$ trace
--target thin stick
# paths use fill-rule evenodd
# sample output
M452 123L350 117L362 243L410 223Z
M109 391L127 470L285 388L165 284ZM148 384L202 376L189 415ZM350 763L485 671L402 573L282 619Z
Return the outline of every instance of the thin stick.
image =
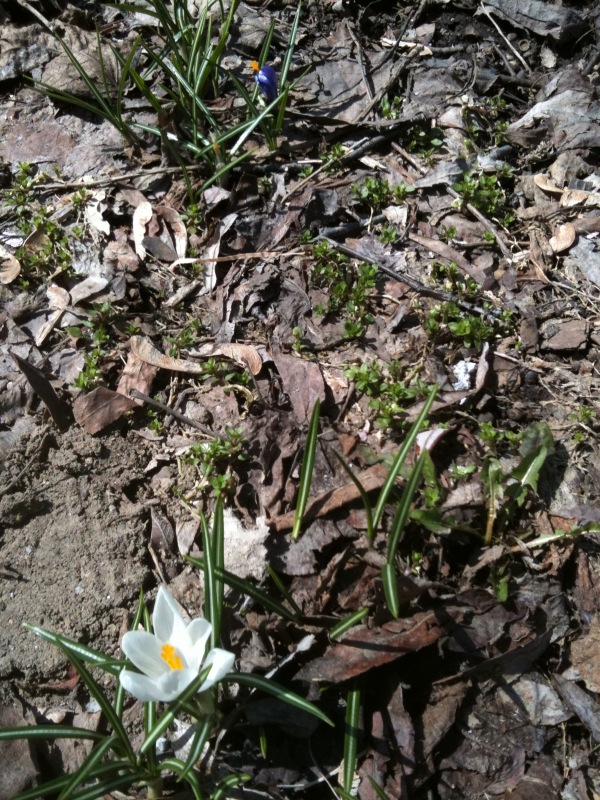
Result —
M172 408L150 397L135 389L131 389L129 396L140 400L156 409L160 410L186 424L198 430L210 438L215 439L219 437L216 434L200 424Z

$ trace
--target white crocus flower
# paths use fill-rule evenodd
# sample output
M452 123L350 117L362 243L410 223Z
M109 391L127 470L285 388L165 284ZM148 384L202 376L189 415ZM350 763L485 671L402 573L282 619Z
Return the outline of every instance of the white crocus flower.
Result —
M129 660L139 669L140 673L125 669L120 672L120 681L125 690L140 700L169 702L177 698L182 692L198 675L201 670L210 665L210 672L198 692L204 692L220 680L230 671L234 661L234 654L219 648L212 649L205 656L206 646L213 627L209 622L200 618L187 622L183 619L175 602L167 590L161 586L158 593L152 618L154 634L143 631L130 631L125 634L122 641L122 650Z

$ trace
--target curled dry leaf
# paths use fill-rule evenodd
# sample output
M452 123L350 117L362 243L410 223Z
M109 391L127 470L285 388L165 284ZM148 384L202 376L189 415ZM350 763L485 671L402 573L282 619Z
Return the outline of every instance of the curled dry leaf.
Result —
M20 262L8 251L0 244L0 283L6 285L12 283L18 276L20 274L21 268Z
M168 225L172 232L175 246L175 250L178 258L184 258L186 254L187 244L187 231L184 223L181 217L177 211L171 207L165 206L160 206L155 209L156 215L162 217Z
M132 224L132 230L136 253L141 260L145 260L146 250L143 244L143 240L146 235L146 226L152 217L152 207L150 203L145 200L138 205L133 213Z
M210 355L222 355L235 361L244 367L250 369L253 375L258 375L262 369L263 363L261 356L258 350L254 346L235 343L224 343L213 348Z
M543 191L550 193L563 194L563 189L558 187L551 178L544 174L538 174L533 177L535 185Z
M202 374L204 371L204 366L199 363L171 357L164 354L157 349L146 339L140 336L133 336L130 341L131 347L131 352L139 359L160 368L180 372L191 374Z
M95 230L107 236L110 234L110 226L108 222L103 216L103 211L106 207L105 199L106 195L106 190L100 190L93 193L92 197L86 205L85 210L85 219L87 224Z
M576 232L572 223L566 223L556 228L554 235L550 238L549 242L552 249L555 253L563 252L569 249L574 243L576 239Z

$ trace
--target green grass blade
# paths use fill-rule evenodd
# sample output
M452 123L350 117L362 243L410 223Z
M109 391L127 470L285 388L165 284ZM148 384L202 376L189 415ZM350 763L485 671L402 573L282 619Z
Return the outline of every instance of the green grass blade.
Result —
M11 800L39 800L39 798L49 795L55 796L69 781L71 777L70 775L66 775L20 793L14 796Z
M355 612L338 623L329 631L329 636L330 640L334 641L344 634L348 630L358 624L368 616L369 612L369 608L364 608Z
M426 458L426 450L421 455L411 471L408 481L404 490L391 526L390 535L386 558L388 563L392 563L394 561L398 546L403 537L405 525L410 513L411 505L421 477Z
M114 734L118 739L123 749L123 753L129 760L133 764L135 764L135 754L121 720L116 713L114 708L98 683L87 669L82 661L74 654L61 647L75 668L91 694L96 700L105 716L112 728Z
M66 800L77 787L80 786L94 775L96 769L104 757L114 746L117 742L116 736L110 736L94 748L78 770L74 773L69 782L64 788L60 794L58 800Z
M224 568L224 525L223 502L222 497L219 497L216 502L213 520L212 545L213 549L213 563L214 567L221 572ZM214 605L212 611L212 647L219 647L221 643L221 625L224 597L224 584L216 572L214 575Z
M203 573L204 589L204 605L203 610L204 618L210 622L212 615L212 593L210 588L214 574L213 553L210 538L210 532L206 517L200 509L199 514L200 518L203 549L205 556L201 561L201 568Z
M178 775L181 780L186 780L189 785L195 800L203 800L203 796L201 790L199 781L197 776L193 771L184 776L183 777L184 765L180 759L174 758L167 758L161 762L161 767L164 769L169 769ZM214 796L210 800L214 800Z
M332 451L339 461L348 476L354 484L359 492L365 510L367 529L367 540L372 544L375 533L373 522L373 513L371 504L368 496L363 486L343 457L336 451Z
M245 128L244 133L240 136L238 140L230 150L230 154L234 155L265 117L267 117L271 112L281 101L280 95L278 97L265 107L263 111L256 117L248 122L244 123Z
M84 662L89 662L102 669L116 676L118 676L122 668L126 665L126 661L122 659L110 659L103 653L88 647L69 638L46 630L40 627L24 623L24 627L46 641L73 654Z
M271 578L285 599L289 604L298 617L302 617L302 611L284 585L281 579L277 573L272 567L271 565L266 565Z
M411 427L404 442L394 460L384 484L380 492L373 515L373 525L375 532L381 520L381 518L389 496L393 488L397 477L411 449L433 403L437 390L437 385L431 391L419 415Z
M91 787L83 791L71 795L70 800L96 800L96 798L103 797L118 789L132 786L136 782L143 780L148 777L145 773L137 771L127 775L122 774L118 777L104 782L95 784Z
M368 776L372 787L376 794L379 800L392 800L389 796L379 785L371 776Z
M71 726L51 725L42 725L38 726L23 726L0 729L0 741L5 741L21 739L33 740L42 739L72 738L81 739L87 739L99 741L103 741L106 735L96 732L81 728Z
M244 773L236 775L230 775L219 781L216 790L212 795L211 800L223 800L230 789L235 788L246 783L251 780L251 776Z
M41 797L45 797L49 795L55 797L58 792L62 790L71 779L73 775L66 775L25 791L14 796L11 800L37 800ZM113 761L102 765L98 765L95 775L96 779L106 774L110 775L119 770L131 770L131 765L126 762L118 761ZM137 772L133 774L133 780L137 780L137 777L142 777ZM72 794L69 800L75 796Z
M298 6L286 48L280 76L280 82L281 86L285 86L291 65L292 60L296 45L297 34L299 25L302 5L299 1Z
M396 620L399 615L399 600L395 566L393 563L386 563L382 569L382 580L385 598L389 611Z
M258 59L259 66L263 66L268 60L268 58L276 25L276 20L272 19L266 33L261 46L261 50ZM260 90L256 86L256 93Z
M200 188L198 194L202 194L207 188L220 181L221 177L245 160L251 155L253 151L247 151L233 160L228 162L217 169L212 175Z
M360 732L359 725L361 702L361 693L357 686L356 681L352 681L352 687L349 691L346 700L345 730L344 741L343 774L342 780L344 791L350 793L353 785L356 769L358 749L358 741Z
M189 775L200 758L214 726L214 718L211 716L205 718L201 725L198 719L192 745L180 777L185 778Z
M299 617L280 603L272 598L265 592L248 582L225 570L214 569L217 577L222 580L229 586L247 595L267 609L290 621L299 621ZM186 556L185 560L198 569L204 569L204 560Z
M247 673L230 673L221 680L224 682L232 682L247 686L264 692L279 699L316 717L334 728L334 723L322 712L318 708L308 701L274 682L261 676Z
M308 429L304 455L301 470L297 504L291 536L295 541L298 537L303 523L303 519L309 497L317 445L320 416L320 402L317 397L312 413Z
M300 2L298 6L288 41L280 75L280 87L281 103L279 109L275 126L275 134L279 135L282 127L289 96L290 87L287 83L288 76L290 69L295 48L298 29L300 18L302 3Z

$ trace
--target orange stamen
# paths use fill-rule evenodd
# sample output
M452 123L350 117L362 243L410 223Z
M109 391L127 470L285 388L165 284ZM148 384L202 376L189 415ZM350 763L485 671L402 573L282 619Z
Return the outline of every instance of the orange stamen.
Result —
M253 61L252 61L250 65L251 69L257 72L261 70L260 69L258 62L255 60Z
M167 664L171 670L179 670L183 669L183 663L176 650L171 644L164 644L161 649L161 657Z

